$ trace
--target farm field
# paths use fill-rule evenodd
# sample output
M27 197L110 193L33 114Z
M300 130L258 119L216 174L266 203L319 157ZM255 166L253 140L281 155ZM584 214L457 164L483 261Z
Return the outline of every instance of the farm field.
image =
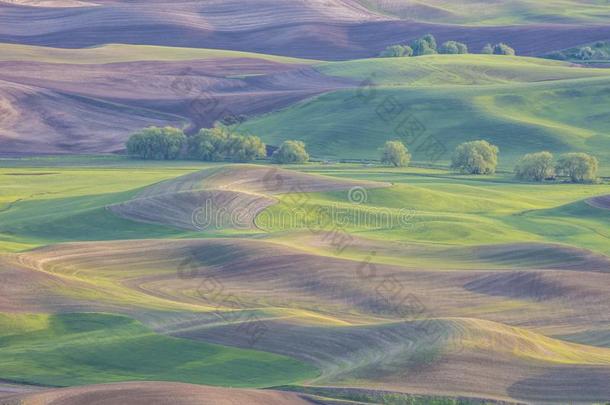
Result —
M610 405L610 22L610 1L599 0L0 0L0 405Z
M375 159L378 153L371 145L379 147L387 140L400 139L412 146L413 159L421 161L433 160L446 164L450 159L452 150L461 142L484 138L499 146L502 153L501 167L511 171L518 157L525 153L547 149L553 152L562 152L573 149L594 152L604 163L608 162L608 131L610 122L602 107L606 101L609 81L607 69L574 68L566 64L537 59L503 57L434 55L415 58L371 59L327 64L319 67L324 73L353 79L361 83L360 87L327 93L274 112L253 118L241 127L249 132L264 134L267 142L279 142L288 136L297 136L305 141L318 156L330 159ZM429 141L443 146L430 154Z
M314 387L335 387L323 395L340 400L360 395L358 389L367 388L401 395L458 397L516 401L571 400L584 403L605 398L610 366L610 333L607 320L609 263L607 209L591 205L591 197L610 194L610 185L531 184L517 182L507 175L479 178L436 169L390 169L341 164L295 166L288 170L267 166L186 163L150 164L116 160L87 166L72 158L22 161L1 171L2 192L0 273L3 277L1 307L3 379L17 383L63 386L149 380L240 387L291 387L297 397L311 395ZM228 192L233 193L229 213L244 205L257 214L239 222L190 222L175 216L176 208L191 216L193 195L220 204ZM252 206L252 192L265 203ZM587 384L589 396L583 399L582 384ZM218 207L208 207L218 219Z

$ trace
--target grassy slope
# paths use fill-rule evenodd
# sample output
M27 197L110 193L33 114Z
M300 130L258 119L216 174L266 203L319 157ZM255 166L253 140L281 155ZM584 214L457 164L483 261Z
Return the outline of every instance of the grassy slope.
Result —
M394 182L391 188L368 190L365 203L358 205L348 204L346 191L306 194L307 204L316 207L342 207L352 211L389 212L399 219L402 208L415 211L407 225L380 229L347 216L346 228L355 235L385 241L417 241L423 246L445 247L528 241L563 242L609 254L605 232L609 225L606 212L585 205L580 201L590 196L610 193L609 185L529 184L515 182L507 176L458 176L441 170L369 168L348 165L324 166L307 165L303 168L308 172L361 180L380 180ZM111 315L82 314L78 315L0 315L0 356L4 369L3 378L58 385L131 380L171 380L233 386L264 386L302 381L315 376L315 370L284 357L271 357L261 352L243 351L155 335L130 319ZM56 167L3 169L1 175L4 204L18 197L26 198L0 215L2 227L10 226L10 237L25 242L20 248L65 240L67 234L74 239L90 239L97 235L109 239L126 237L169 238L190 236L162 228L156 233L131 222L105 222L94 214L105 202L126 197L135 189L194 170L195 166L178 162L143 164L141 168L127 167L60 167L61 160ZM493 351L522 360L550 364L607 364L610 358L607 350L567 344L537 333L476 319L442 322L456 332L452 339L475 352L482 352L493 343ZM157 270L143 263L140 267L128 263L129 274L106 267L89 269L85 262L74 267L57 266L58 271L73 272L119 297L112 276L129 277L157 274ZM291 298L295 308L276 308L276 316L297 319L300 324L311 323L312 313L295 306L300 300ZM309 247L290 234L274 233L285 229L271 223L271 237L304 249ZM304 199L287 196L281 204L268 210L276 217ZM330 309L316 326L337 327ZM372 369L371 374L358 375L365 387L377 378L377 369ZM160 272L174 268L150 255ZM449 260L433 263L436 268L455 265ZM46 195L27 195L32 190L54 194L52 200ZM141 301L155 310L161 300ZM530 302L509 300L501 305L523 304L527 308ZM0 251L12 248L2 241ZM30 176L13 176L6 173L26 173ZM177 290L182 293L188 290L186 284ZM148 361L151 352L158 354ZM531 263L524 259L523 268ZM225 254L235 255L231 248ZM349 251L342 258L351 258ZM47 172L56 174L32 175ZM386 370L394 370L391 363Z
M316 62L312 60L245 52L211 49L188 48L142 45L113 44L81 49L69 49L13 44L0 44L0 61L24 61L54 63L83 64L94 64L145 61L181 61L211 59L240 58L258 59L281 63L303 63L310 64Z
M504 0L491 2L482 0L470 0L458 2L447 0L396 0L392 1L370 0L359 0L359 2L373 10L398 17L415 19L420 21L475 25L504 25L538 23L604 23L610 16L610 8L607 3L599 1L559 0L547 0L543 2L535 0Z
M160 226L138 223L122 219L105 210L105 205L129 199L142 187L205 167L197 163L177 167L172 163L152 168L146 163L134 167L129 164L122 168L63 168L51 167L36 169L24 169L16 168L0 169L0 250L19 250L43 244L69 241L123 239L162 237L177 237L185 232Z
M610 236L607 231L610 224L606 211L592 207L581 201L591 196L610 193L609 185L527 184L516 182L507 174L490 177L458 176L439 171L416 169L401 170L381 169L356 169L347 171L328 169L321 169L325 174L391 181L396 184L391 188L368 190L366 203L358 205L349 204L346 192L320 193L309 194L305 197L286 196L281 199L282 203L271 207L258 218L257 223L264 229L273 231L307 229L307 218L294 224L286 220L297 206L292 202L305 203L312 213L318 213L321 207L327 212L337 211L335 218L345 223L347 230L363 237L387 240L453 245L474 245L496 243L514 243L527 241L564 243L610 254L607 241ZM387 214L390 219L382 218L380 213Z
M238 349L168 337L153 333L137 322L127 317L105 314L83 313L79 314L45 315L0 315L0 360L2 364L2 378L22 382L60 386L115 382L129 380L154 380L177 381L211 385L229 385L239 387L253 387L268 386L304 380L315 376L317 372L309 366L283 356L249 350Z
M440 160L447 162L455 145L464 141L483 138L501 146L501 167L511 170L517 158L524 153L546 149L555 152L577 150L595 153L606 166L610 163L610 117L603 107L610 99L610 70L573 68L554 62L517 58L470 55L466 56L439 56L416 58L364 60L321 65L320 69L326 73L364 80L369 79L378 86L329 93L276 112L252 119L241 127L261 135L268 142L275 145L285 139L295 138L304 140L316 156L331 158L378 158L377 148L389 139L401 139L409 145L415 160L430 160L422 145L432 136L444 146L445 151ZM402 121L412 116L425 128L416 137Z
M592 196L610 193L609 185L527 184L516 182L508 175L485 177L459 176L444 171L417 169L397 170L374 168L307 166L307 170L329 175L362 180L391 181L394 187L368 190L366 203L356 206L348 203L346 191L307 194L307 199L288 195L281 197L282 203L268 209L256 222L267 231L274 231L306 228L305 219L294 225L286 221L295 203L305 202L310 207L341 208L349 229L366 237L457 245L469 245L526 241L565 242L608 254L607 239L607 218L604 211L590 207L581 201ZM20 250L45 244L69 241L151 238L174 238L216 236L221 231L192 233L161 226L138 223L116 217L103 208L107 204L128 199L138 190L150 184L196 170L193 166L176 167L175 163L159 164L157 168L71 168L5 169L0 172L0 205L0 250ZM380 208L387 212L392 226L383 218L380 224L373 223L374 215ZM401 221L406 214L408 218L405 225ZM33 175L37 173L56 173L47 175ZM16 173L29 175L5 175Z

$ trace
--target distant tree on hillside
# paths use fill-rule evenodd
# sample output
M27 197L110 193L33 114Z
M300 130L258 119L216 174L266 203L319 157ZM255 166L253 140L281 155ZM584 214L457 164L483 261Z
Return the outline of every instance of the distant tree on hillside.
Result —
M484 140L479 140L463 143L457 147L452 158L451 168L459 171L463 173L474 174L494 174L498 163L498 158L499 148L491 144Z
M555 169L553 160L554 158L550 152L544 151L543 152L527 154L520 159L515 168L515 174L517 178L529 181L542 181L546 179L554 178L555 174Z
M307 153L305 144L303 142L294 140L288 140L283 142L277 150L273 153L272 158L272 162L280 164L298 164L307 162L309 159L309 154Z
M507 45L503 43L499 43L494 46L493 50L493 54L498 55L503 55L514 56L516 53L514 49Z
M126 144L127 153L131 157L152 160L173 160L178 158L186 142L186 137L181 129L170 127L161 128L155 127L148 127L130 136Z
M494 49L492 45L489 43L488 43L482 48L481 53L482 54L490 54L490 55L494 53Z
M390 45L385 50L380 53L379 57L405 57L412 56L414 50L410 46L406 45Z
M448 41L443 43L439 49L439 53L444 54L467 54L468 50L467 45L459 42L453 41Z
M391 165L395 167L407 167L410 161L411 156L406 147L402 142L398 141L387 141L382 149L381 163Z
M419 56L433 54L437 54L437 46L436 41L433 35L427 34L421 38L416 40L410 45L413 50L413 56Z
M594 58L595 52L591 47L587 46L582 48L578 51L578 55L579 59L584 60L590 60Z
M266 157L266 147L259 137L252 135L245 136L243 135L234 135L229 138L227 148L228 152L227 153L233 162L249 162L257 159Z
M597 181L598 161L595 157L585 153L568 153L560 156L557 162L555 169L558 174L569 177L571 181L576 183Z
M206 128L202 129L196 134L190 137L188 141L188 153L191 158L204 161L223 161L226 157L226 147L230 135L228 130L225 127L219 126L212 128Z
M237 162L248 162L266 156L266 150L265 145L257 136L247 136L236 133L221 125L208 129L202 129L195 135L189 138L188 143L188 152L190 157L194 159L206 161L221 161L227 159Z

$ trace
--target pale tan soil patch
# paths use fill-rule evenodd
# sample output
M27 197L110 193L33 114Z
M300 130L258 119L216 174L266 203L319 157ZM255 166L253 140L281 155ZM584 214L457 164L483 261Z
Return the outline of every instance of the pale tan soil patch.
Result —
M204 230L211 231L226 228L247 229L255 227L254 220L264 209L276 203L278 194L346 190L356 186L373 188L390 186L386 183L348 180L309 174L272 167L249 165L236 165L219 168L208 169L156 184L143 190L132 200L112 205L108 207L112 212L124 218L142 222L159 224L191 230Z

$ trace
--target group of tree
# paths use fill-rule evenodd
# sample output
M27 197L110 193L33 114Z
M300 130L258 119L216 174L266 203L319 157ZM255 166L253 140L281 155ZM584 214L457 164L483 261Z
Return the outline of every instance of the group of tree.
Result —
M309 154L307 153L305 144L301 141L287 140L282 143L278 149L273 152L272 157L272 162L280 164L300 164L305 163L309 161Z
M266 146L259 137L252 135L242 135L221 124L217 124L212 128L205 128L188 138L181 129L170 127L148 127L130 136L126 144L127 153L130 157L151 160L172 160L183 158L214 162L230 160L234 162L249 162L267 157ZM304 142L288 140L282 143L272 156L272 162L281 164L294 163L306 163L309 159Z
M487 43L480 52L483 54L503 55L514 56L516 53L514 49L508 45L503 43L499 43L494 45Z
M597 179L597 173L599 164L597 158L585 153L567 153L560 156L555 163L554 156L549 152L545 151L536 153L526 154L520 159L515 168L515 176L521 180L534 181L554 180L558 175L568 177L571 181L576 183L589 182L595 182Z
M437 54L465 54L469 53L467 45L463 43L451 40L445 42L438 46L435 37L430 34L426 35L407 44L399 44L391 45L384 49L379 55L381 57L404 57ZM490 44L485 45L481 52L483 54L508 55L515 55L515 50L509 46L503 43L499 43L494 45Z
M610 41L598 41L592 44L553 52L547 55L548 58L560 60L574 60L589 61L593 60L600 61L610 60Z
M553 180L558 176L564 176L577 183L588 182L593 182L597 181L598 160L594 157L585 153L567 153L560 156L556 162L553 155L548 151L525 154L518 162L514 171L518 179L529 181L536 181ZM480 174L487 175L495 173L498 163L499 148L485 140L477 140L463 143L457 146L451 160L451 168L465 174ZM398 167L408 166L411 156L406 146L401 141L387 141L382 149L381 154L381 160L382 164Z
M127 152L129 156L150 160L176 160L181 154L187 139L183 131L179 129L171 127L160 128L154 127L150 127L144 129L137 133L131 135L126 144Z
M468 48L466 44L455 41L448 41L438 46L435 37L430 34L426 35L407 44L398 44L389 46L382 51L379 56L382 57L402 57L417 56L435 54L464 54L468 53Z
M259 137L252 135L243 135L234 132L222 125L218 125L212 128L206 128L202 129L195 135L189 137L187 154L189 158L197 160L208 161L219 161L230 160L236 162L247 162L266 157L266 146Z

